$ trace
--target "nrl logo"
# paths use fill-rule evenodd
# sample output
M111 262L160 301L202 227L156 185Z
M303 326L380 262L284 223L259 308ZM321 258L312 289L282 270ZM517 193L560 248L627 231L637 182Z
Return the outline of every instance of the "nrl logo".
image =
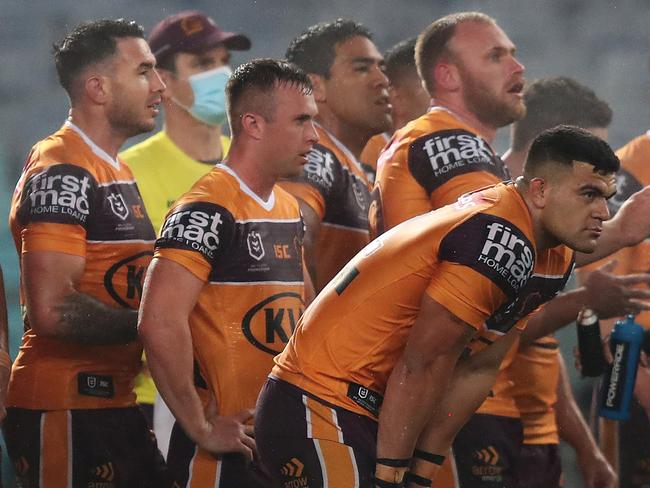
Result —
M265 251L263 245L261 236L258 232L254 231L249 231L247 238L247 245L250 256L259 262L265 255Z
M108 197L109 204L113 213L122 220L126 220L129 214L128 208L122 194L118 193L111 193Z

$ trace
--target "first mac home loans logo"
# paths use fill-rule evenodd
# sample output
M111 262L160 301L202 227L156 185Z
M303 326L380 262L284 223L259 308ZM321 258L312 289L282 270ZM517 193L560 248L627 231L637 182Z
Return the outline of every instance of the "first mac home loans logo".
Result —
M487 225L488 234L477 260L492 269L507 281L514 290L518 291L525 285L533 270L533 252L529 245L515 233L511 227L498 222L492 222Z

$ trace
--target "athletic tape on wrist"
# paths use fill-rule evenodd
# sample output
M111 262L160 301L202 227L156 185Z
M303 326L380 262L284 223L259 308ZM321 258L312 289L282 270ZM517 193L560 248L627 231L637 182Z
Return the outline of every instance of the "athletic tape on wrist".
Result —
M376 464L380 464L384 466L392 467L397 468L404 468L409 466L411 459L409 458L402 459L386 458L379 458L376 460Z
M392 482L383 480L375 477L374 482L375 487L380 488L402 488L403 486L402 482Z
M413 483L419 486L426 488L431 488L432 484L432 480L415 474L411 472L406 474L405 479L406 483Z
M424 460L437 465L442 465L446 458L446 456L430 453L419 449L415 449L413 457Z

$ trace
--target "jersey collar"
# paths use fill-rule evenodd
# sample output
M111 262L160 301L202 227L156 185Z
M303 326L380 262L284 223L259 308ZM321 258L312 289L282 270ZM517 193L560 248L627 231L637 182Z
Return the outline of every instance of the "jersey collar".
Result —
M265 201L261 198L247 186L245 182L229 167L224 164L220 163L215 166L225 171L235 178L239 185L241 190L250 197L254 200L263 208L267 211L271 211L273 209L275 202L275 194L273 189L267 201Z
M65 120L64 126L70 128L75 131L90 148L96 155L108 163L112 166L117 170L121 169L119 161L113 158L96 144L77 126L69 120Z

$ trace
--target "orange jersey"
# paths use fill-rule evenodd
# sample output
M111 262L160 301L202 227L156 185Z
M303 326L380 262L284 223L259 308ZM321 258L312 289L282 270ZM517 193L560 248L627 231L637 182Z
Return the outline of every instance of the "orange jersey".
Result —
M77 290L113 307L138 308L144 274L151 258L155 235L131 172L125 164L114 160L69 121L63 128L33 147L13 196L9 222L18 254L39 251L51 251L85 257L85 267ZM38 336L26 321L20 352L13 366L8 396L8 406L45 410L120 407L134 404L133 379L140 369L141 343L137 341L125 345L105 346L90 346Z
M488 144L473 128L463 122L449 111L441 107L432 107L429 112L396 131L386 149L382 152L377 165L377 174L370 217L371 235L375 236L410 218L454 202L460 195L509 179L509 174L505 165Z
M517 341L508 352L502 361L495 382L486 398L476 411L475 413L520 418L520 413L512 394L514 383L511 373L514 360L515 362L519 342Z
M321 219L321 227L316 247L316 279L314 285L317 291L323 288L348 261L363 247L369 242L368 225L368 211L370 198L367 178L361 166L352 153L321 126L317 126L320 141L313 148L309 155L301 177L291 181L282 181L282 187L309 205Z
M155 249L155 256L175 261L206 283L189 318L194 356L198 366L197 383L199 390L208 388L216 397L220 415L228 415L254 406L260 389L273 365L272 358L285 347L304 307L303 294L302 243L304 228L297 201L279 187L275 187L269 200L265 202L252 192L228 166L218 165L174 204L167 216Z
M574 253L562 245L536 255L532 234L532 225L526 205L514 186L501 184L486 190L465 196L455 204L410 220L379 237L358 254L319 295L305 313L285 350L278 356L272 374L334 404L367 416L375 416L389 376L406 343L411 327L419 313L422 296L426 294L478 331L467 353L482 348L504 334L515 325L522 326L525 316L556 294L566 284ZM561 274L563 279L552 279Z
M611 215L615 214L623 203L635 192L650 184L650 139L650 131L634 139L617 151L617 155L621 162L621 168L617 175L617 192L608 202ZM579 275L597 268L606 262L617 260L617 264L612 272L618 274L641 273L650 272L650 237L634 247L626 247L602 260L579 269ZM650 328L650 311L643 311L634 319L645 328Z
M371 184L374 184L376 176L377 161L381 152L389 141L391 136L387 133L381 133L375 135L368 141L361 154L360 159L362 165L368 176L368 179Z
M514 397L521 416L524 428L524 444L555 444L559 443L554 407L557 402L557 391L559 376L559 342L552 336L547 336L537 340L525 347L520 347L513 365L509 370L515 384L510 394Z

